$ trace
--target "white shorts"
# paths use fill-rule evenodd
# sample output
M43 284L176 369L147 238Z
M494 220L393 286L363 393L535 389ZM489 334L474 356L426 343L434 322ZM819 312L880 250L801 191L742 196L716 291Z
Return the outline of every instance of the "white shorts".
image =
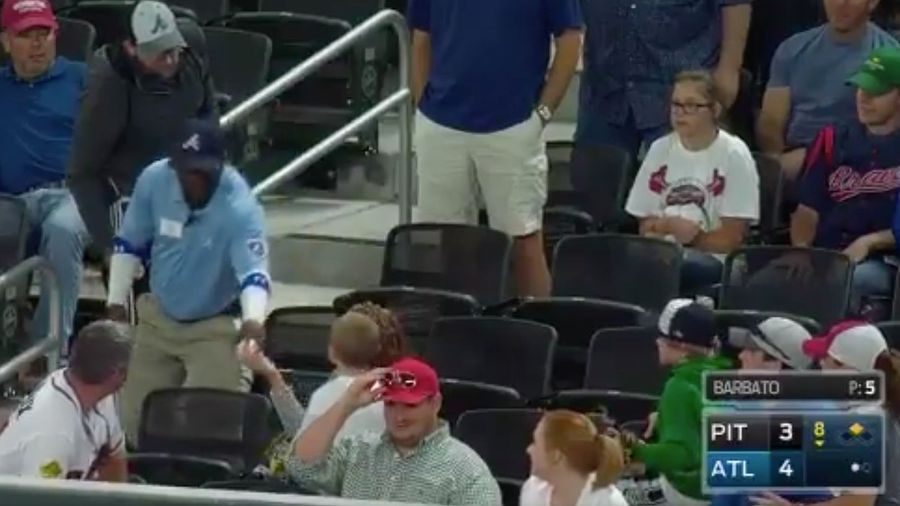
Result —
M541 229L543 208L547 197L547 160L543 138L543 126L536 113L523 122L501 131L485 134L467 133L442 126L430 120L420 112L416 118L415 144L417 157L418 183L418 204L421 220L428 222L477 224L480 197L485 204L491 227L513 236L529 235Z

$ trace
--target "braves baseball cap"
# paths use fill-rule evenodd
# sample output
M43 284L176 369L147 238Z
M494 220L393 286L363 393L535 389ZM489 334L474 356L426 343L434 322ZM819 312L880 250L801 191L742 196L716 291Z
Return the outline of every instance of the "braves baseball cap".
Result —
M811 334L799 323L784 317L769 317L750 329L736 329L729 337L729 343L736 347L743 349L756 349L764 352L792 369L801 370L809 369L812 365L812 359L803 352L803 344L812 338Z
M715 344L717 332L713 310L708 306L690 299L672 299L662 311L658 323L658 328L662 336L670 340L702 347L711 348Z
M849 82L870 95L882 95L900 86L900 48L890 47L883 47L873 51L857 72L850 77Z
M829 357L861 372L867 372L874 371L875 361L880 354L888 350L887 343L878 328L864 321L850 321L838 322L824 334L803 343L803 351L809 356L817 360Z
M225 162L226 152L224 134L216 121L201 119L189 119L185 124L180 135L174 144L170 156L173 166L178 170L197 170L211 172L217 172L221 170Z
M382 396L382 400L414 405L434 396L440 392L439 381L436 373L430 365L416 358L408 357L399 360L390 366L390 370L383 379L384 389Z
M188 47L179 29L174 15L170 8L164 3L152 0L144 0L135 5L131 18L131 30L139 56L146 58L153 58L162 53L173 49Z
M4 0L0 20L3 30L14 33L18 33L33 28L41 27L42 28L57 29L58 25L51 6L47 0Z

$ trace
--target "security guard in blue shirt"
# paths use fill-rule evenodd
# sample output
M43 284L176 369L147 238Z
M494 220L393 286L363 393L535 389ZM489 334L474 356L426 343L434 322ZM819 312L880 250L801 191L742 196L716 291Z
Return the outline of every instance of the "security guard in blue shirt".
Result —
M108 295L109 317L123 321L126 317L124 304L140 265L140 258L150 251L150 291L137 301L138 325L128 378L122 393L122 419L127 437L134 439L140 418L140 409L147 394L157 389L181 386L206 387L237 390L241 388L241 370L234 351L238 338L262 340L270 283L263 210L244 179L225 161L224 134L215 122L191 119L168 157L145 168L137 180L123 223L113 242ZM236 316L242 322L238 331Z

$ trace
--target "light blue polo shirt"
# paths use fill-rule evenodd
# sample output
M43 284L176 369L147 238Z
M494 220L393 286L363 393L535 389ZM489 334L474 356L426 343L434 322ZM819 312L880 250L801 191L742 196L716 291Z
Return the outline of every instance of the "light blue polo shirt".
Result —
M226 167L217 190L205 208L191 212L184 199L177 177L168 160L163 158L144 169L137 181L122 226L114 240L115 251L141 256L149 245L151 262L150 283L151 292L158 300L165 314L176 321L192 321L208 318L222 313L238 299L241 289L250 283L268 287L268 251L263 210L246 182L233 167Z

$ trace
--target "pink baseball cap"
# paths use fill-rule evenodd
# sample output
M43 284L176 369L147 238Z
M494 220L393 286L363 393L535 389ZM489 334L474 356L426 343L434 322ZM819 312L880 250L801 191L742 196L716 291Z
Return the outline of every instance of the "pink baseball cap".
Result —
M852 320L837 323L821 336L803 342L803 352L813 358L819 360L829 357L861 372L873 372L876 358L888 349L886 341L878 328L866 322Z
M56 29L58 25L50 3L46 0L4 0L0 22L4 31L9 31L15 33L19 33L32 28L39 27L52 29Z

